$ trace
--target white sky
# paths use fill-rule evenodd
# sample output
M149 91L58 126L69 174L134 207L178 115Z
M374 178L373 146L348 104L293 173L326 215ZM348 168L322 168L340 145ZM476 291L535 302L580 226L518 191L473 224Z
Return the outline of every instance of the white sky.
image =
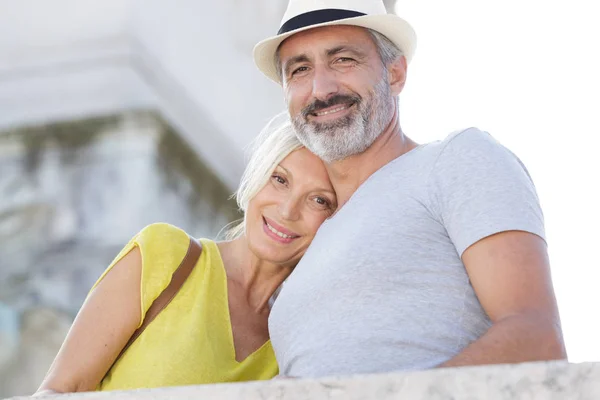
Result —
M442 138L450 131L464 127L475 126L487 131L518 155L527 167L535 182L545 215L554 286L557 295L570 362L600 361L600 234L600 148L600 24L597 10L600 6L595 0L546 1L536 0L398 0L396 12L411 23L417 32L418 44L415 58L409 67L408 83L401 97L401 122L406 133L420 143Z

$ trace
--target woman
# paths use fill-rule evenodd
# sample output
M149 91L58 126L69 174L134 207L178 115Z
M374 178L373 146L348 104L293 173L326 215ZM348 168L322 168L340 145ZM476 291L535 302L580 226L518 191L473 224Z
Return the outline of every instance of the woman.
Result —
M90 292L46 377L36 394L75 392L98 390L117 390L268 379L277 375L278 369L268 336L267 321L270 309L270 299L301 258L322 222L336 209L336 198L323 163L298 142L288 120L274 130L269 124L257 139L256 146L237 192L238 204L245 214L243 222L229 232L231 240L217 243L201 238L202 253L195 267L172 301L122 355L118 356L136 329L140 326L149 307L169 283L172 274L186 254L190 239L184 231L167 224L154 224L145 228L124 248Z

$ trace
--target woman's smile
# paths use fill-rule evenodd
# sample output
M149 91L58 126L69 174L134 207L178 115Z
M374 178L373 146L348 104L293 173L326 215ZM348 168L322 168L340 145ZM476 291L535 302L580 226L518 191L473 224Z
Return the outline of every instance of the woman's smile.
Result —
M276 241L280 242L285 244L290 243L294 240L300 237L300 236L293 232L277 224L273 221L263 216L263 229L267 235Z

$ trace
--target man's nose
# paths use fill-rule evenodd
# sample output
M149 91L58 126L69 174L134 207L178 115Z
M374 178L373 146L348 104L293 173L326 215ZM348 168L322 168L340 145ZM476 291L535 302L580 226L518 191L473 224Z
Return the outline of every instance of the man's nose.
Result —
M313 76L312 94L314 98L318 99L322 101L326 101L329 97L338 92L339 86L335 76L334 72L327 68L326 66L321 65L319 66L315 66Z

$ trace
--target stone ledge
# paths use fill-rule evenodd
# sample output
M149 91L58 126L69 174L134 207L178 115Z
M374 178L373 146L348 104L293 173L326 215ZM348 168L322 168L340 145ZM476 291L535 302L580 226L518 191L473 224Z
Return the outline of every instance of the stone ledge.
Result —
M336 378L289 380L285 379L259 382L165 388L148 390L60 395L39 398L99 400L105 399L142 400L166 399L181 400L187 399L252 400L303 400L336 399L353 400L366 399L389 400L393 399L430 400L470 400L475 399L498 400L518 399L537 400L556 400L561 399L600 400L600 363L571 364L564 362L550 362L447 369L402 373L396 373Z

